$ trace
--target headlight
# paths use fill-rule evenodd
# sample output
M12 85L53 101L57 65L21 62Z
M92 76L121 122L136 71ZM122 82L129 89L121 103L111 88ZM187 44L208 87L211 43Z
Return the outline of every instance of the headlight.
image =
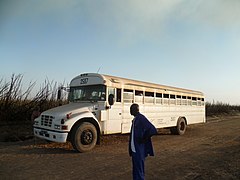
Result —
M60 125L54 125L54 128L60 130Z

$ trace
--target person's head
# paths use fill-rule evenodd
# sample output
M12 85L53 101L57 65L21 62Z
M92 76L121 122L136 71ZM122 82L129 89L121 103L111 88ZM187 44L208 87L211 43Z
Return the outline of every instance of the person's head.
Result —
M139 112L139 105L134 103L134 104L131 105L130 110L130 114L134 116L136 116Z

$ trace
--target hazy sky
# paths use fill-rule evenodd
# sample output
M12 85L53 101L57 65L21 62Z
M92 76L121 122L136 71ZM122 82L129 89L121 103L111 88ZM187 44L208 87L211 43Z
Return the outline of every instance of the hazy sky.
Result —
M39 84L43 83L46 78L60 82L69 82L76 75L86 72L97 72L99 68L101 73L185 88L201 91L205 93L207 101L219 101L232 104L240 104L240 0L129 0L0 0L0 78L9 79L12 73L23 74L26 85L31 81L35 81Z

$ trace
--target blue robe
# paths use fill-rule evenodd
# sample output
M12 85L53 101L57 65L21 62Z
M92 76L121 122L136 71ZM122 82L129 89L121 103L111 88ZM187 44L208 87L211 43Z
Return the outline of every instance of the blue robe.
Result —
M134 124L134 134L133 134L135 150L137 152L133 153L131 147L131 143L132 131L133 127L132 126L131 129L129 144L129 154L132 158L133 168L133 179L136 180L144 179L144 162L145 158L149 155L154 156L153 148L151 139L152 138L150 137L158 133L156 129L148 120L145 116L139 113L135 116L135 119L132 125Z

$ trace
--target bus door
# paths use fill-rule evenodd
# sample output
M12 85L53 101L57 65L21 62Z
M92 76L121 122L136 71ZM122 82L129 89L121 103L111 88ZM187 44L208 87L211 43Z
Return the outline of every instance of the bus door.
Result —
M122 119L122 108L121 97L119 101L119 94L121 91L121 89L109 88L108 89L108 96L109 106L107 111L108 111L107 129L107 131L109 134L112 133L121 133ZM112 101L109 99L112 99L113 102L109 102ZM110 105L111 104L113 105Z

